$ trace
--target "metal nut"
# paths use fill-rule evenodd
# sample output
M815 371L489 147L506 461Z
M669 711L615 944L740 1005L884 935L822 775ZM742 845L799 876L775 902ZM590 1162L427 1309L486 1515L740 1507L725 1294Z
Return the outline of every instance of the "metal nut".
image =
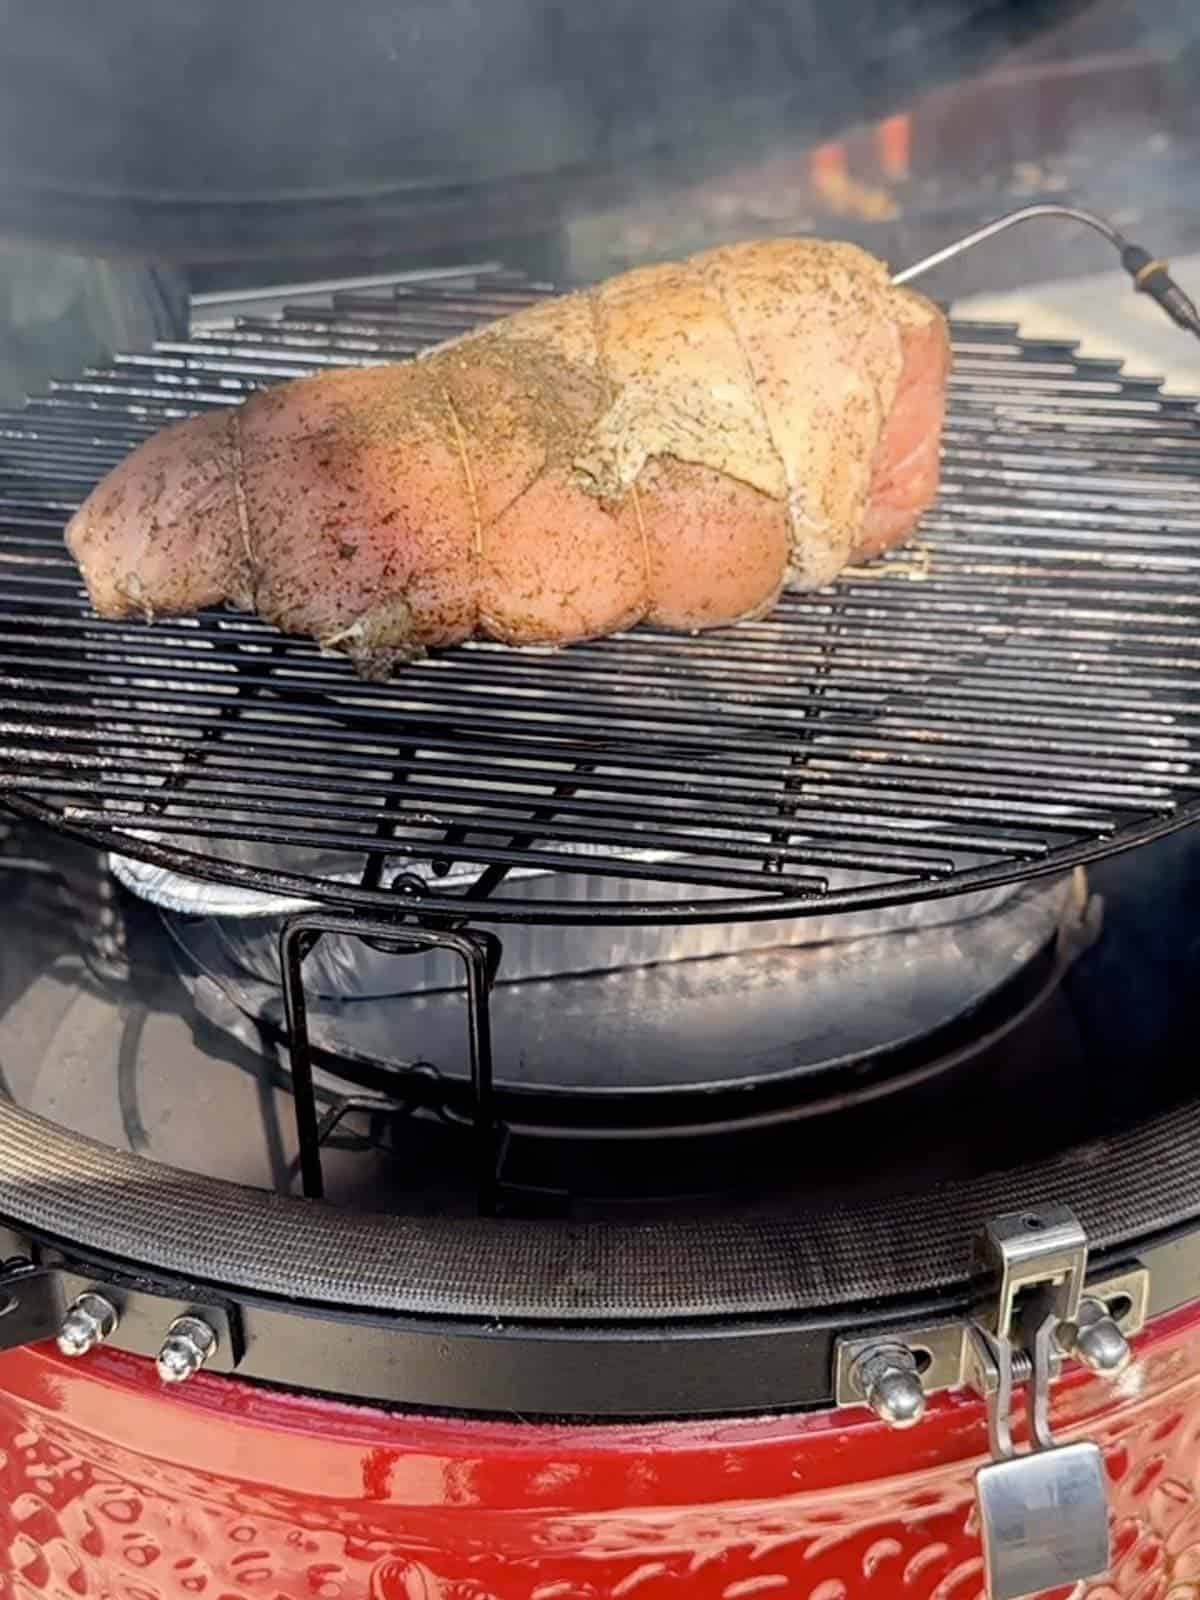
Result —
M1132 1350L1126 1337L1102 1300L1086 1296L1081 1302L1076 1319L1065 1342L1067 1352L1092 1371L1102 1376L1115 1377L1125 1370L1132 1357Z
M175 1384L189 1380L198 1372L218 1348L218 1336L208 1323L196 1316L185 1315L176 1319L170 1326L157 1358L156 1366L159 1377L164 1383Z
M64 1356L75 1358L83 1356L110 1337L117 1327L119 1318L116 1307L104 1296L95 1292L88 1292L79 1296L66 1311L56 1339L58 1349Z
M902 1429L916 1425L924 1415L925 1405L924 1387L915 1356L906 1346L899 1344L874 1346L860 1357L854 1369L855 1386L876 1416L893 1428Z

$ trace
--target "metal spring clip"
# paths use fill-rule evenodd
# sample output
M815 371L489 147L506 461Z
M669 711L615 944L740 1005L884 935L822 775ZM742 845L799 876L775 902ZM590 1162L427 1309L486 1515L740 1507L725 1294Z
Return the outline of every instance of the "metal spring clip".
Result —
M1008 1600L1094 1577L1109 1567L1110 1553L1105 1470L1101 1451L1093 1441L1056 1444L1049 1421L1049 1387L1061 1370L1063 1351L1075 1345L1082 1326L1102 1341L1111 1334L1114 1359L1129 1353L1119 1329L1103 1326L1107 1314L1083 1297L1088 1242L1080 1223L1066 1207L1049 1206L992 1220L981 1233L980 1254L996 1290L979 1309L969 1332L968 1380L986 1400L991 1461L977 1472L976 1488L989 1600ZM1025 1388L1029 1445L1019 1454L1013 1436L1014 1390Z

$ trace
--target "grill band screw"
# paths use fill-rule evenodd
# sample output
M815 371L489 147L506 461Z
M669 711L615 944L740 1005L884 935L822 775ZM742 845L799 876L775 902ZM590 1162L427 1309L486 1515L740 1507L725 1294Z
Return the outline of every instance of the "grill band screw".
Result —
M56 1338L57 1347L64 1356L75 1358L81 1357L108 1339L116 1329L119 1319L116 1307L104 1296L94 1291L79 1296L66 1311Z
M900 1429L911 1427L920 1421L925 1412L925 1391L915 1356L906 1346L897 1343L873 1347L860 1358L854 1370L854 1382L869 1408L891 1428Z
M177 1384L191 1379L216 1352L219 1337L208 1323L196 1316L185 1315L176 1319L170 1326L156 1361L157 1374L164 1383Z
M1077 1320L1070 1331L1069 1338L1063 1342L1067 1352L1095 1373L1107 1377L1116 1377L1128 1366L1132 1356L1130 1344L1104 1301L1086 1296L1080 1304Z

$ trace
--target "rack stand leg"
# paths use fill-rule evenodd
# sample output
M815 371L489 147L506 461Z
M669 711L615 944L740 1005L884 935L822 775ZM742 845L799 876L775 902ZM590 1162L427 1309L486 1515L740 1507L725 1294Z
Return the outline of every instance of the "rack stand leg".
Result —
M495 935L480 931L435 928L314 911L292 916L280 931L279 947L285 1013L290 1051L302 1190L307 1198L320 1199L324 1193L320 1130L315 1099L312 1053L303 978L303 962L320 937L328 933L384 943L399 954L438 948L450 950L462 959L466 972L468 1044L472 1107L472 1133L479 1211L486 1216L495 1212L496 1138L490 996L502 949Z

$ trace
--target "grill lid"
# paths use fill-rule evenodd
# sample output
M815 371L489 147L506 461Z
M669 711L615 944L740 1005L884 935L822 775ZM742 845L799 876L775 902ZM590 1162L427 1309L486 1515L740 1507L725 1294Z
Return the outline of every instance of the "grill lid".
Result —
M174 418L234 401L263 385L329 367L397 359L550 291L487 267L238 320L70 380L0 423L0 791L13 807L162 868L309 900L394 910L399 887L414 909L452 911L486 898L488 921L683 922L832 912L941 896L1062 869L1179 827L1198 811L1200 437L1193 405L1062 344L1022 340L1010 326L956 324L942 494L915 544L846 575L820 596L788 596L769 619L693 639L647 629L548 655L479 642L405 668L390 685L360 684L346 663L246 618L218 613L143 627L92 616L59 530L94 482L140 440ZM588 875L587 898L530 893L528 871Z

